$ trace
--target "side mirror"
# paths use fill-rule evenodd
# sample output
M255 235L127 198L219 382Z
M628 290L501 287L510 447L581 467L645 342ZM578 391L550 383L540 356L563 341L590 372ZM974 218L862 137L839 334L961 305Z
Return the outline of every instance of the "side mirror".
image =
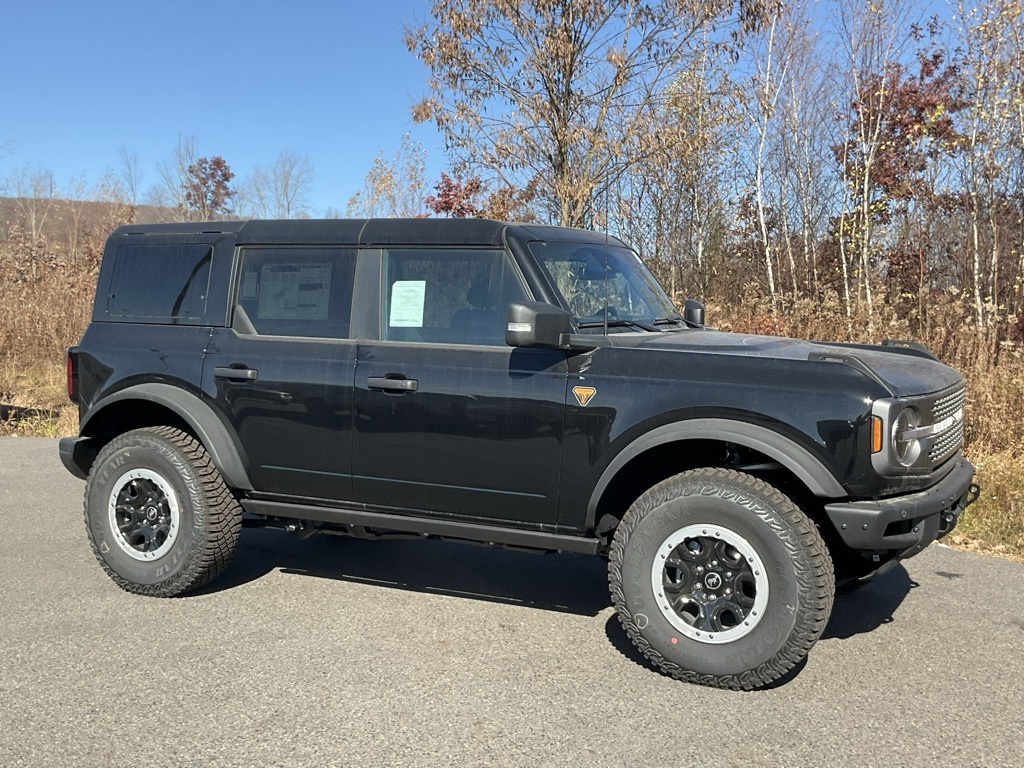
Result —
M701 302L693 299L687 299L684 303L683 319L689 325L695 327L704 327L705 307Z
M542 302L513 302L508 307L505 341L508 346L516 347L567 348L569 343L569 337L572 332L572 319L570 314L561 308Z

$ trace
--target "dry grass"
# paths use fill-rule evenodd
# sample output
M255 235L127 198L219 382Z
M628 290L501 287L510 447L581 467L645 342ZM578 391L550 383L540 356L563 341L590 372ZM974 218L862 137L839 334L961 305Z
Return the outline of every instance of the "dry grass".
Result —
M4 339L0 359L0 403L3 419L0 423L0 434L40 434L47 435L74 434L77 430L77 418L67 399L64 361L67 347L78 341L91 314L97 267L96 249L88 247L72 259L58 247L49 247L45 241L32 242L18 227L11 227L7 242L0 244L0 289L4 298L0 308L0 338Z
M1018 452L1008 451L983 457L974 457L978 467L978 480L983 491L977 502L968 509L961 524L949 538L949 543L962 548L992 553L1024 561L1024 458Z

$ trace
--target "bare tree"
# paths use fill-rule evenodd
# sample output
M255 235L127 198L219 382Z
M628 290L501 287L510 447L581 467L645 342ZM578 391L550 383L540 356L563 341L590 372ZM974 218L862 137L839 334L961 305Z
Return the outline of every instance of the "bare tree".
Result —
M191 216L191 208L187 204L185 199L189 175L188 170L198 159L198 140L193 136L184 136L179 133L177 143L168 159L157 164L158 181L147 191L147 202L152 205L167 209L168 215L177 220L188 220Z
M694 56L662 94L662 102L652 117L654 121L642 142L641 161L628 168L617 180L609 207L612 228L642 252L650 265L661 276L673 296L681 294L704 296L710 291L714 265L724 254L721 244L726 227L723 174L733 155L730 133L736 123L734 88L728 77L726 61L713 55L715 48L708 43L700 54Z
M1020 128L1024 113L1019 101L1022 95L1019 41L1022 22L1021 3L1015 0L977 4L959 0L957 8L962 24L960 67L965 76L966 119L963 127L965 151L959 154L964 202L969 222L968 250L971 255L972 291L976 321L979 327L996 319L1000 313L1001 224L1000 207L1009 198L1012 168L1023 159L1020 151L1023 134Z
M89 193L90 202L101 204L97 207L101 215L92 224L96 229L92 232L104 235L121 225L135 223L137 212L137 206L125 201L131 196L127 190L124 179L121 175L108 171L92 188Z
M1009 54L1012 64L1012 76L1009 83L1009 89L1016 119L1014 126L1015 143L1018 153L1016 184L1016 189L1021 201L1021 215L1018 222L1016 246L1017 252L1017 260L1014 278L1010 283L1020 286L1010 300L1010 305L1017 315L1024 313L1024 195L1024 117L1024 5L1018 0L1007 3L1009 11L1019 22L1010 26L1009 39L1011 44Z
M425 178L426 152L408 133L403 136L401 146L389 163L381 153L375 158L366 176L363 189L353 195L348 201L348 215L362 217L411 217L425 214L426 182Z
M788 51L779 46L780 41L784 36L779 17L773 14L764 33L753 45L751 87L754 99L748 100L746 112L755 137L751 160L753 180L753 206L763 259L768 290L773 312L777 309L777 288L774 264L772 236L769 230L768 193L765 172L769 142L777 130L777 108L780 97L785 87L789 60ZM780 196L776 203L776 209L783 210L785 205ZM783 231L783 237L788 237L788 232ZM794 276L794 294L796 289Z
M891 95L887 74L892 64L898 60L911 33L911 23L918 11L918 0L884 0L867 4L860 0L838 0L837 24L846 58L846 89L854 118L848 123L848 133L837 152L843 172L844 186L851 208L845 205L840 216L840 248L844 278L844 296L848 316L851 310L849 267L855 268L869 318L873 315L872 275L872 257L876 254L874 226L878 218L876 192L872 187L873 170L881 144L886 112Z
M144 176L140 166L138 153L131 152L122 144L118 150L120 162L120 170L119 177L128 196L128 202L133 206L137 206L142 180Z
M838 107L831 98L824 66L811 29L810 11L805 0L788 4L785 13L789 75L782 98L780 131L777 150L781 155L781 164L793 197L787 204L792 207L794 219L799 222L799 239L805 283L812 295L817 295L819 288L819 242L828 237L827 223L831 209L830 202L841 197L841 192L835 174L829 171L832 161L830 128Z
M309 213L308 195L315 173L308 156L287 151L281 153L269 166L256 166L241 187L240 194L242 198L239 209L255 218L270 218L283 219L307 217Z
M51 170L40 165L24 165L14 169L6 178L5 185L8 194L14 198L14 203L22 224L32 239L37 241L42 235L44 226L50 216L56 202L56 193L54 175Z
M79 176L71 178L61 191L60 196L64 199L58 202L60 209L58 214L63 220L65 226L69 257L73 259L77 258L80 248L80 243L85 217L87 199L89 195L88 184L84 176Z

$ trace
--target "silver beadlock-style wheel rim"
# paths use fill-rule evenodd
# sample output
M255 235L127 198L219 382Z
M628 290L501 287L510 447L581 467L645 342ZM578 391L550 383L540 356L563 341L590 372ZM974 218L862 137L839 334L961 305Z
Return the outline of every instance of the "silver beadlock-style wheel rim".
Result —
M136 560L151 561L160 558L170 550L178 534L180 523L180 510L177 497L169 483L157 473L144 469L134 469L121 476L114 484L108 503L108 518L114 541L123 552Z
M652 584L659 608L671 625L686 637L703 643L720 644L736 641L751 632L763 618L768 601L769 585L766 571L760 558L748 541L731 530L715 525L691 525L680 529L668 536L658 548L652 568Z

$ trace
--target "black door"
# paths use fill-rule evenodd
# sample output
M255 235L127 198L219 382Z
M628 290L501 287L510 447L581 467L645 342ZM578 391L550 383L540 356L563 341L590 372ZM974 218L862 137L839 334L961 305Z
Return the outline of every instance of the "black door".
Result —
M565 353L557 350L518 350L504 344L505 311L509 301L529 300L520 276L505 251L461 249L404 249L383 251L382 341L360 344L355 374L354 487L356 499L369 504L486 520L555 524L556 518L566 384Z
M249 460L251 480L258 491L297 497L344 500L352 498L352 421L356 342L348 340L356 253L352 248L246 248L243 257L233 328L215 329L203 366L203 389L234 427Z

